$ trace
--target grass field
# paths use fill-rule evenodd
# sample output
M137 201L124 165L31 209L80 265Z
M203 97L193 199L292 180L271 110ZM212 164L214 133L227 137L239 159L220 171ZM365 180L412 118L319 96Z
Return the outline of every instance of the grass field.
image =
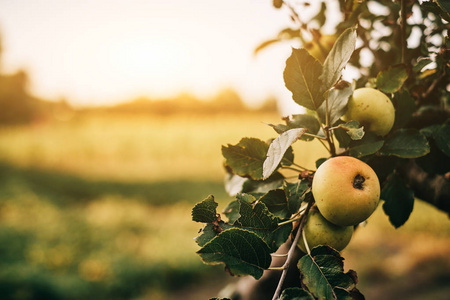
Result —
M275 123L279 121L278 115L216 115L208 116L176 115L168 117L136 116L126 118L122 116L86 114L76 116L68 122L55 121L26 127L0 128L0 299L180 299L208 299L229 279L220 267L204 266L194 252L198 249L193 240L201 225L191 221L190 212L193 204L214 193L221 209L230 200L223 189L223 170L220 147L226 143L236 144L243 136L256 137L265 140L276 136L273 130L262 122ZM450 223L448 216L417 200L410 222L395 231L380 208L370 219L367 226L358 230L348 248L344 250L345 266L359 272L361 289L369 299L442 299L449 294L450 268ZM296 162L312 169L316 159L327 154L319 144L296 144ZM204 294L193 293L200 286Z

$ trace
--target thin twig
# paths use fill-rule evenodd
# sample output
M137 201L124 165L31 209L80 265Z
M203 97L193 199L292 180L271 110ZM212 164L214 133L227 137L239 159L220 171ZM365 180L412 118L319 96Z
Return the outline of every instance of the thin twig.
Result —
M307 133L306 132L301 135L303 135L319 139L320 141L320 139L322 140L326 140L326 137L321 136L313 134Z
M332 157L336 156L336 149L332 139L330 135L330 130L329 132L328 126L325 130L326 139L328 143L329 147L329 151Z
M305 206L301 206L298 212L291 217L292 218L288 220L283 222L278 223L278 226L281 226L287 224L292 223L296 221L301 219L302 217L303 212L306 210L307 206L308 205L303 205ZM307 192L309 192L310 188L309 188L305 190L305 191L302 195Z
M324 142L320 139L317 140L324 146L327 151L331 154L331 151L330 150Z
M281 168L283 169L287 169L301 173L302 172L304 171L302 170L301 170L294 168L286 166L282 166Z
M288 255L285 263L282 268L283 268L283 272L282 273L276 290L272 299L273 300L277 300L281 294L282 286L286 277L289 266L294 255L293 255L299 239L303 230L304 225L309 211L313 203L314 202L309 202L304 214L302 216L298 230L290 248L288 252Z
M400 10L401 18L400 28L401 30L401 63L404 64L406 63L406 50L407 46L406 33L406 20L407 16L406 9L406 2L405 0L401 0L401 12Z
M298 165L298 164L293 162L292 165L293 165L306 171L310 171L310 170L300 165Z
M292 223L296 221L301 219L303 217L301 216L299 217L293 218L283 222L278 223L278 226L282 226L287 224Z

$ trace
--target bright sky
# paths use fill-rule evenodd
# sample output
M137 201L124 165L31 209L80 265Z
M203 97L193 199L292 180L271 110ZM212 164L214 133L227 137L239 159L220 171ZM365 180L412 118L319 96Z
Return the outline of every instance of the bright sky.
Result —
M234 87L247 103L259 103L272 94L290 103L290 94L284 86L282 74L286 58L290 55L290 45L286 43L271 47L254 58L253 50L262 41L274 37L279 30L288 26L290 22L287 11L274 9L270 0L70 0L0 0L0 31L3 43L3 72L13 72L20 68L25 69L30 76L32 90L37 96L57 100L63 96L76 105L108 104L140 96L157 97L166 97L189 92L201 97L213 96L220 88Z

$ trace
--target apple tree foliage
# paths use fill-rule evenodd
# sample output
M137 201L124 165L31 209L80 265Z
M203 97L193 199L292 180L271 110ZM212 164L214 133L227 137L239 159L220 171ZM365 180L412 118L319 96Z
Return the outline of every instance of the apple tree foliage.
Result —
M209 196L192 209L192 220L206 224L195 239L200 248L197 253L206 264L223 264L230 274L240 276L249 275L259 280L270 267L275 251L288 240L293 241L282 270L286 270L290 263L297 265L301 275L301 286L281 290L283 275L272 299L363 299L363 294L358 291L356 271L343 272L343 259L338 251L326 246L316 247L297 261L291 261L293 249L301 235L306 216L314 202L311 186L315 171L296 164L292 144L299 140L308 141L319 140L328 151L329 156L350 155L368 163L378 175L382 189L381 196L383 209L393 226L400 227L407 221L414 205L415 197L419 197L402 172L410 164L433 176L443 176L448 180L450 161L450 124L449 120L450 88L450 41L449 37L450 5L444 0L427 1L393 0L364 1L344 0L322 2L315 14L307 19L298 12L311 6L307 1L274 1L275 9L284 9L291 17L292 27L282 29L278 36L257 46L256 53L276 42L287 40L298 43L285 62L284 79L286 87L292 94L293 101L305 108L305 113L285 116L280 124L269 124L274 130L274 138L268 142L252 137L244 137L236 144L222 146L226 176L225 188L234 199L219 212L213 196ZM355 89L365 86L376 88L389 96L395 108L395 123L388 135L381 137L367 131L355 121L344 122L341 117L345 114L348 101ZM328 23L326 11L332 5L337 5L341 12L339 21L334 27L335 42L330 50L321 44L324 27ZM341 75L345 68L354 69L357 75L353 82L345 81ZM425 197L424 199L450 214L449 204ZM298 172L295 180L286 176L286 170ZM319 49L326 58L322 61L312 52ZM328 158L317 157L316 168Z

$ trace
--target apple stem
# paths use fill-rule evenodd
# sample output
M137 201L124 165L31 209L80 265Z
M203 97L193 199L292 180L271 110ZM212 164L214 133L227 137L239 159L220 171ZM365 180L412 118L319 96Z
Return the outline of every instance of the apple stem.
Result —
M311 251L310 253L310 249L306 239L305 231L303 229L302 231L302 236L305 247L307 251L308 255L310 255Z
M278 223L278 226L282 226L287 224L292 223L296 221L301 219L302 218L301 214L299 217L293 218L283 222Z
M297 246L298 241L303 230L304 225L305 225L308 213L314 202L312 201L307 203L308 204L304 212L301 216L301 218L297 233L296 234L291 246L288 252L286 261L285 262L282 268L283 272L282 273L276 290L273 296L272 300L276 300L278 299L280 294L281 294L282 286L285 280L290 263L294 256L295 249Z

